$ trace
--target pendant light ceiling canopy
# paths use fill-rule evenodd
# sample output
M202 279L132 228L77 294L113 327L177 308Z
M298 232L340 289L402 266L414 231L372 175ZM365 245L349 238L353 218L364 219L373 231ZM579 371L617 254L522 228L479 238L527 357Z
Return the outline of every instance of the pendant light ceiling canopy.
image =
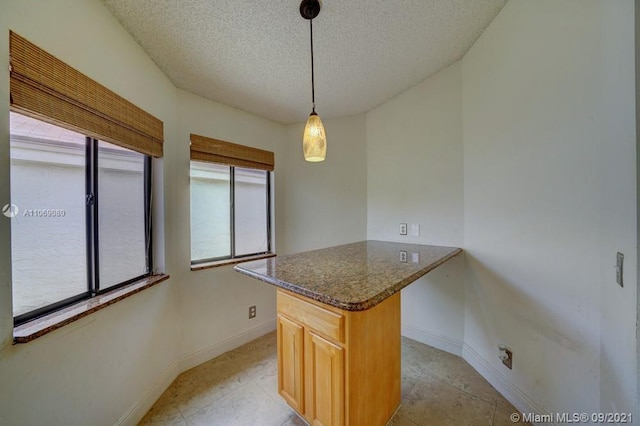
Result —
M300 7L300 13L303 18L309 20L310 26L311 64L312 102L312 111L306 123L303 135L303 152L306 161L313 162L324 161L326 156L326 137L324 127L319 116L315 111L314 65L313 54L313 31L312 20L319 15L321 7L319 0L302 0Z

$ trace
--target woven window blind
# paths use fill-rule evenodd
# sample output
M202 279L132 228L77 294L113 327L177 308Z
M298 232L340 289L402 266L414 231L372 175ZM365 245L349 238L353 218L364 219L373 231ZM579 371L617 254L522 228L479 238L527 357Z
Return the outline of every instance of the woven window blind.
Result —
M11 110L85 134L89 136L155 157L161 157L163 150L163 123L159 120L113 92L11 31L10 36L10 82Z
M274 171L274 153L272 152L215 139L197 135L191 133L190 137L191 143L191 160L210 162L232 166L251 168Z

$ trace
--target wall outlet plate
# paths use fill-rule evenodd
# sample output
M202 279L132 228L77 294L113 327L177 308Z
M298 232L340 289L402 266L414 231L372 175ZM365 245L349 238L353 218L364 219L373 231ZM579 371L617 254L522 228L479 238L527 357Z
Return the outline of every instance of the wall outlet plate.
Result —
M249 307L249 319L255 318L256 316L256 306L254 305Z
M499 349L499 353L498 357L507 368L512 369L512 365L513 355L511 350L506 347L502 345L501 345L497 348Z
M400 262L406 263L407 261L407 251L401 250L400 253Z
M405 223L400 223L400 235L407 235L407 224Z

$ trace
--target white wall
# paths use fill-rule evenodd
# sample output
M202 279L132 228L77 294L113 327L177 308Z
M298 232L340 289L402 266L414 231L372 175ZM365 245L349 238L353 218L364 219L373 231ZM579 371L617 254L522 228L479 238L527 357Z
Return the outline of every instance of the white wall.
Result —
M0 45L0 75L8 83L8 30L13 30L163 120L165 128L164 159L154 162L154 183L156 270L169 272L172 279L25 345L11 345L12 335L9 219L0 221L0 377L0 424L106 424L136 422L178 373L274 328L275 308L274 288L239 274L228 267L192 272L190 266L189 197L189 133L194 133L274 151L276 164L274 178L275 244L278 253L366 239L366 173L365 126L364 115L329 121L329 159L321 165L311 165L294 156L301 151L299 136L289 128L175 89L100 2L64 0L55 2L42 1L4 2L0 26L5 35ZM8 103L0 104L0 164L0 197L9 202ZM247 306L258 305L257 319L247 320ZM7 85L0 85L0 96L8 100ZM292 174L288 178L287 163L291 163ZM311 198L307 188L315 189ZM287 214L294 219L288 224Z
M9 220L3 216L0 220L0 343L0 423L8 425L65 424L114 424L149 392L179 355L179 348L175 343L180 335L176 303L177 289L175 280L165 282L25 345L12 345L12 312L10 286ZM157 163L159 167L172 164L171 147L175 142L174 107L176 90L102 5L95 1L31 1L25 2L3 1L0 16L0 96L4 101L0 103L0 203L9 202L9 148L8 37L11 29L163 120L165 124L165 145L169 155ZM168 247L174 241L159 228L155 233L159 240L166 240ZM164 252L157 250L159 265L164 264ZM163 211L156 209L157 223L162 223ZM161 178L155 194L163 195Z
M496 384L511 384L500 389L516 396L518 407L553 412L635 411L636 219L634 84L633 1L511 0L462 60L464 151L465 248L469 261L465 331L465 357ZM506 370L497 358L497 345L506 343L514 352L513 370ZM615 282L615 251L625 253L625 288L620 288Z
M466 253L403 290L403 334L455 353L463 349L464 357L522 410L543 412L602 411L627 412L636 410L636 348L635 327L637 278L634 91L633 1L511 1L461 61L367 113L367 238L462 246ZM505 369L497 358L497 345L506 343L514 352L514 370ZM615 252L625 253L625 288L615 284ZM421 236L398 236L399 222L421 224Z
M635 410L639 416L636 361L637 357L636 346L637 278L637 207L636 202L638 190L635 180L637 170L634 155L636 150L635 93L633 89L635 81L634 1L630 0L610 8L601 7L603 48L601 61L607 64L601 77L603 88L598 94L600 98L600 112L605 122L600 134L601 163L605 170L600 196L602 209L600 254L601 258L600 298L602 305L600 347L600 407L602 411L618 412ZM625 255L624 275L625 287L620 289L615 281L615 254L618 250Z
M636 211L637 219L636 224L637 230L636 241L640 241L640 73L636 72L635 75L636 112L635 110L636 128ZM640 275L636 271L637 284L636 331L636 364L637 368L636 397L637 409L640 410L640 327L637 326L640 324ZM635 8L635 69L640 71L640 0L634 0ZM640 250L636 251L636 266L640 265Z
M366 169L366 128L364 115L358 115L323 121L327 136L327 156L325 162L311 163L304 161L302 150L302 136L305 122L288 126L285 153L285 162L287 166L287 178L285 183L284 216L286 223L284 249L286 254L359 241L366 240Z
M176 146L176 168L174 172L178 196L175 202L181 207L173 224L177 242L172 254L179 262L171 276L181 283L180 309L183 327L180 348L182 355L182 368L192 367L232 348L239 343L249 341L267 331L275 329L275 288L236 272L230 266L196 271L190 271L189 148L189 137L191 133L272 151L275 155L274 187L275 211L275 231L276 253L283 252L282 236L286 223L282 214L286 172L286 155L283 151L286 134L286 127L227 106L215 103L183 91L178 91L177 103L179 130L179 136ZM258 306L256 319L248 320L248 307L252 305Z
M462 247L463 241L462 105L462 83L461 66L458 62L366 114L367 135L367 239L407 242ZM402 330L404 335L454 353L461 354L464 331L464 257L460 256L402 290ZM399 236L399 223L420 224L420 236Z
M131 424L140 419L179 372L236 346L274 328L275 308L273 288L232 271L231 267L195 272L190 272L189 197L189 133L196 133L276 151L275 211L282 212L283 198L279 194L284 185L286 167L281 150L287 135L285 126L176 90L99 1L60 0L55 2L43 1L3 2L0 20L0 77L7 83L0 86L0 97L8 100L8 33L11 29L161 119L165 130L164 158L154 162L154 238L156 242L156 269L171 274L171 279L27 344L12 346L10 231L8 219L0 219L0 375L0 424L86 424L107 425L119 422ZM5 101L0 107L0 200L9 201L9 104ZM258 318L249 322L246 312L249 305L258 305ZM284 231L284 215L276 214L275 233ZM280 237L276 235L276 249L281 252Z

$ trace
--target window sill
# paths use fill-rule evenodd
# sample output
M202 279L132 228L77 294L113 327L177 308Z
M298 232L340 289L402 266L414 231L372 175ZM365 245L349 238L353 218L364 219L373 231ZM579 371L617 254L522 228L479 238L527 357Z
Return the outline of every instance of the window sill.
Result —
M104 308L116 302L128 297L168 279L169 275L161 274L153 275L111 291L77 303L60 310L20 325L14 328L14 344L27 343L37 338L47 334L88 315Z
M240 258L228 259L217 261L199 264L191 265L191 271L196 271L224 266L230 265L234 265L239 263L268 258L274 257L277 255L274 253L267 253L258 255L242 257Z

